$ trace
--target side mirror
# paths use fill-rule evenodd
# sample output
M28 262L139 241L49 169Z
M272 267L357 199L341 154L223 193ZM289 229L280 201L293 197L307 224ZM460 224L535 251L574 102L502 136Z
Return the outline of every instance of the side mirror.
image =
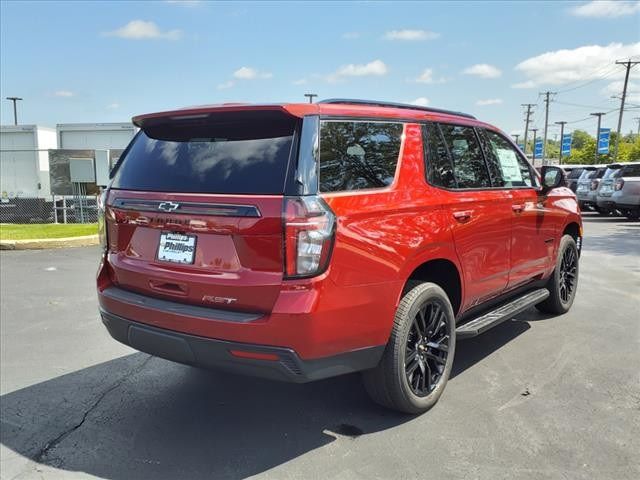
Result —
M564 172L561 168L554 166L543 166L541 170L542 184L542 192L545 193L555 188L565 185L565 177Z

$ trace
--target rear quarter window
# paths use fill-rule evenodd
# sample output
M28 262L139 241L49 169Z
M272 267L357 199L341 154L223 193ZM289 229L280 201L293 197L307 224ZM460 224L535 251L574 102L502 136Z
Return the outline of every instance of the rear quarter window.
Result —
M351 191L355 190L387 187L393 182L399 157L403 128L403 123L323 120L320 125L320 153L319 178L320 192Z
M621 172L618 176L623 177L640 177L640 164L636 165L628 165L624 166Z

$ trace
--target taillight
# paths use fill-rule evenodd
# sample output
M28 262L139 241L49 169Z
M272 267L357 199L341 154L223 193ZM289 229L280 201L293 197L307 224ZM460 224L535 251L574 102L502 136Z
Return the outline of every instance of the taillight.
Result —
M103 190L98 197L97 202L97 211L98 229L98 233L100 245L104 251L107 249L107 235L105 218L106 198L107 194L107 190Z
M623 190L622 189L624 185L624 181L622 178L618 178L616 182L614 188L617 191Z
M599 180L592 180L591 182L590 189L593 190L597 190L599 184Z
M285 277L290 278L310 277L320 274L326 270L330 257L334 239L335 216L329 207L319 196L302 196L300 197L286 197L284 203L283 219L284 223L284 232L285 264L284 269Z

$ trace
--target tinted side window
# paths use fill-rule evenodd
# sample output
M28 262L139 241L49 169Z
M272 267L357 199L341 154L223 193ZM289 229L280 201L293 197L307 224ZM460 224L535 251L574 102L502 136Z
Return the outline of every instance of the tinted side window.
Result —
M489 155L492 155L500 169L502 178L506 187L529 187L534 185L532 175L528 163L524 160L516 149L503 136L491 131L485 130L489 142L490 150Z
M425 149L425 165L427 180L431 185L449 188L456 188L456 183L450 158L439 128L437 124L429 124L423 128L423 141Z
M457 182L458 188L485 188L491 186L489 175L477 137L473 128L469 127L445 124L441 124L443 136L451 154L455 177Z
M628 165L624 166L620 175L618 176L627 177L636 177L640 176L640 164L636 165Z
M403 124L396 123L347 121L328 121L321 121L320 132L320 163L319 176L320 190L324 192L345 191L372 188L382 188L390 185L393 181L399 156Z

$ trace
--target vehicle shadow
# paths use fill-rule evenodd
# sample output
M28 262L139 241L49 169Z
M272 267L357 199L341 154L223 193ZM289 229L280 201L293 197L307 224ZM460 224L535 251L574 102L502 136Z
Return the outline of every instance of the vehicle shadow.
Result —
M140 353L130 355L77 371L3 395L0 399L2 410L0 436L1 443L20 455L61 470L81 472L112 480L136 478L172 479L179 478L241 479L263 472L341 438L356 442L358 436L393 428L407 421L417 421L416 417L396 413L377 406L368 399L358 375L349 375L303 385L289 384L206 371L175 364ZM527 322L508 322L479 337L458 343L452 379L530 328Z

